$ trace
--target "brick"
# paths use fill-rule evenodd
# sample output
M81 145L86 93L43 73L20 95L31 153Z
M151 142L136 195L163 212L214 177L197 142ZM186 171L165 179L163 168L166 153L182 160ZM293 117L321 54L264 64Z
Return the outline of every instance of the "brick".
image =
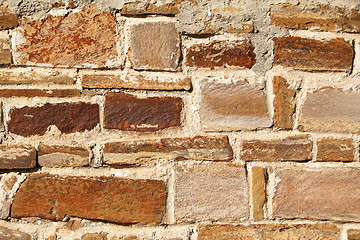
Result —
M326 31L330 31L353 32L353 33L360 32L360 13L355 9L350 9L328 5L303 5L283 4L271 5L270 17L271 17L272 24L292 29L298 29L305 30L310 29Z
M89 163L89 151L82 147L78 147L64 146L58 145L52 146L43 144L39 144L38 151L38 162L40 166L51 167L74 167L87 166Z
M88 233L84 235L81 238L81 240L105 240L109 239L107 237L107 233Z
M250 239L269 240L293 239L302 240L320 240L324 239L333 240L340 239L340 232L339 228L331 224L322 224L298 224L294 225L284 224L280 224L276 225L272 224L258 224L246 226L240 225L200 225L199 227L198 240L246 240Z
M182 2L186 2L186 0L174 0L176 1L171 1L167 3L165 3L161 5L153 4L154 3L140 2L142 1L126 3L121 10L121 15L126 15L124 16L130 15L134 16L135 15L175 15L179 14L179 10L178 5L182 3Z
M28 146L12 145L0 145L0 169L27 169L32 168L36 166L36 149L33 147Z
M20 41L16 41L14 58L14 62L20 65L32 63L33 64L49 64L54 66L93 67L113 67L118 64L118 54L116 49L117 29L115 17L112 14L100 11L93 3L77 12L71 12L67 15L63 16L58 16L48 15L44 18L34 20L30 18L22 18L16 33L16 37L25 40Z
M351 44L340 38L329 40L331 41L322 41L297 37L282 37L278 38L274 38L274 65L281 65L285 67L291 67L298 70L315 71L345 71L347 72L351 70L354 52Z
M10 9L2 7L0 7L0 30L4 30L11 29L17 27L18 23L18 15L14 13L11 12Z
M349 162L354 161L354 152L355 148L354 147L353 140L351 139L322 139L317 142L317 150L318 148L317 156L317 161L338 161Z
M348 229L347 232L347 239L350 240L360 240L360 230L356 229Z
M273 173L276 180L276 185L274 190L273 205L273 216L283 218L296 218L334 220L357 221L360 215L360 204L358 187L360 183L360 172L358 168L331 168L327 167L317 168L292 167L291 169L281 168L274 169Z
M132 72L106 71L81 71L82 84L83 88L114 88L118 89L120 88L133 89L156 90L191 90L191 77L182 76L177 74L165 73L161 72L161 74L153 73L147 73L146 75L141 72Z
M244 167L231 164L225 164L220 163L209 165L201 165L190 167L186 167L178 166L175 170L175 182L174 186L175 192L175 202L174 206L175 212L175 217L178 222L207 221L240 220L249 217L248 200L248 186Z
M280 76L274 76L273 83L274 101L273 99L274 111L274 127L282 129L291 129L293 125L293 121L292 116L294 114L295 108L294 100L296 94L295 90L290 88L288 83L287 83L286 79Z
M79 97L80 95L80 89L0 89L0 97L4 98L17 97L25 97L29 98L40 97Z
M137 180L109 177L97 177L92 178L68 176L64 177L52 175L31 174L20 187L14 199L11 211L11 217L38 217L53 220L62 220L65 216L69 216L120 223L160 223L164 213L166 195L165 182L157 180Z
M29 107L15 108L10 111L10 119L8 122L8 130L12 133L27 137L33 135L44 135L50 125L54 125L63 133L69 133L80 132L93 129L99 122L99 107L97 104L93 104L81 102L75 103L62 103L54 104L46 103L45 105L37 107Z
M8 65L12 63L12 57L10 47L10 38L7 32L0 32L0 65ZM0 17L1 19L1 14ZM1 20L0 23L1 25Z
M178 66L180 57L180 37L173 22L145 22L138 24L134 24L130 26L130 35L128 55L133 68L139 70L161 70L176 71ZM151 38L147 37L151 35Z
M257 89L244 81L240 81L235 83L220 83L213 81L204 80L201 86L201 91L200 114L202 128L207 131L220 131L243 130L251 130L259 128L270 127L272 123L269 117L264 94L262 90Z
M182 102L181 98L169 97L138 98L134 96L122 93L107 93L106 97L104 113L104 127L110 129L116 129L134 131L154 131L170 127L180 126L180 114L182 107Z
M354 133L360 132L360 111L358 107L360 103L360 93L353 91L348 91L339 89L325 88L308 94L308 95L300 111L299 122L299 130L304 131L325 132Z
M31 235L28 234L18 230L14 230L4 227L0 227L0 239L13 240L30 240L32 239Z
M246 40L238 41L214 41L208 44L196 44L187 49L186 56L185 65L190 67L205 68L225 67L230 66L242 67L251 68L255 63L255 57L254 48L250 41Z
M245 161L264 161L268 162L281 161L304 161L311 160L312 156L312 149L313 145L312 141L305 136L296 136L283 139L273 140L250 140L242 142L241 159Z
M222 137L207 137L197 136L199 137L185 138L165 138L159 139L139 140L110 143L105 144L105 147L103 151L104 162L108 165L140 164L151 161L164 160L197 160L230 161L232 158L232 149L226 136Z
M252 207L253 217L254 221L259 221L264 219L264 212L263 208L266 200L265 185L266 184L265 179L265 170L264 168L255 166L251 169L252 179Z

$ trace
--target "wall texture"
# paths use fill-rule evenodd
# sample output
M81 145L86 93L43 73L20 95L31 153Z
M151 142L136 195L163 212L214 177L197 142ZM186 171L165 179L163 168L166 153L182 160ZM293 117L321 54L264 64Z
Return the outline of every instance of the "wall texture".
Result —
M5 0L0 3L0 98L1 103L0 186L0 239L43 240L125 240L286 239L360 239L360 167L359 158L360 122L360 2L356 0L250 0L161 0L157 1L105 0Z

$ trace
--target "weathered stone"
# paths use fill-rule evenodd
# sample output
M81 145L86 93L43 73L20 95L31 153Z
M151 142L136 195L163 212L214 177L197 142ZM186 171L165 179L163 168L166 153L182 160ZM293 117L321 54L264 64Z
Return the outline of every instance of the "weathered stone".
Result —
M9 175L11 176L7 175L9 176L4 176L4 182L6 186L9 191L12 190L12 189L17 181L18 179L16 175Z
M290 88L288 82L283 77L279 76L275 76L273 80L273 86L274 98L273 102L274 108L274 125L276 128L287 129L291 129L293 125L293 121L292 116L295 110L294 97L295 99L295 90Z
M356 133L360 132L360 110L358 107L360 103L360 93L353 91L347 91L339 89L325 88L309 94L308 95L300 111L299 124L299 130L304 131L327 132Z
M89 151L86 149L81 147L59 146L52 146L41 144L39 144L38 151L38 162L40 166L51 167L74 167L87 166L89 163Z
M48 103L39 107L25 107L12 109L10 112L10 119L8 122L8 130L12 133L27 137L31 135L44 135L50 125L54 125L63 133L71 133L84 131L93 129L99 122L99 107L97 104L93 104L81 102L76 103L68 103L50 104Z
M242 142L241 159L245 161L257 161L255 160L264 161L304 161L311 160L312 156L312 151L313 143L308 137L304 136L296 136L278 140L251 140Z
M251 68L255 63L255 57L254 48L252 44L247 40L239 41L214 41L208 44L198 44L194 45L187 49L186 56L186 60L185 64L190 67L207 68L224 67L231 66Z
M235 83L220 83L213 81L203 81L201 88L202 97L200 105L200 113L202 128L205 130L214 131L248 130L267 127L271 127L271 121L268 114L265 98L263 91L257 89L244 81L240 81Z
M298 70L319 71L349 71L351 70L354 53L351 44L340 38L329 40L331 41L322 41L297 37L283 37L279 38L274 38L274 65L281 65L285 67L291 67Z
M32 239L31 235L28 234L18 230L14 230L4 227L0 227L0 239L13 240L30 240Z
M294 167L290 168L276 168L273 170L276 181L273 200L273 216L281 218L296 218L353 221L358 221L360 214L360 201L359 197L360 192L358 187L360 183L360 170L357 168L331 168L327 167L317 168L311 168Z
M12 63L12 57L10 47L10 39L9 35L5 32L0 32L0 65L7 65ZM0 22L1 24L1 20Z
M109 239L107 237L107 233L88 233L84 235L81 238L81 240L105 240Z
M79 97L80 95L80 89L0 89L0 97L4 98L17 97L25 97L29 98L40 97Z
M180 114L182 107L182 102L181 98L169 97L138 98L134 96L122 93L107 93L104 112L104 127L110 129L115 129L135 131L154 131L170 127L180 126Z
M155 4L151 3L138 1L139 2L134 2L126 3L123 7L121 11L121 15L175 15L179 14L179 10L178 5L187 0L174 0L174 1L160 5Z
M248 226L238 225L200 225L199 228L198 240L250 240L254 239L263 240L281 240L286 239L309 240L321 240L325 239L330 240L336 240L340 238L340 230L337 226L330 224L299 224L295 225L281 224L257 224Z
M263 208L266 200L265 186L266 182L265 181L265 172L264 168L255 166L251 169L252 177L252 207L253 217L254 221L259 221L264 219L264 212Z
M57 240L57 235L56 234L51 236L47 238L45 239L47 240Z
M358 229L350 229L348 230L347 231L347 239L350 240L360 240L360 230Z
M232 158L232 149L226 136L222 137L200 137L184 138L166 138L160 139L140 140L111 143L107 143L103 151L104 161L107 165L139 164L150 161L154 161L163 159L166 160L199 160L230 161Z
M54 220L61 220L66 216L70 216L121 223L160 223L164 213L166 194L165 182L156 180L137 180L109 177L85 178L87 177L63 177L55 175L49 175L33 174L27 178L20 188L15 196L11 210L11 217L39 217Z
M207 221L223 221L230 220L232 221L244 219L249 217L248 200L248 184L246 179L245 168L242 166L238 166L231 164L225 164L220 163L209 165L200 165L188 168L179 166L175 170L175 183L174 187L175 193L175 217L178 222Z
M317 142L317 161L343 161L345 162L354 161L354 152L355 148L354 147L353 140L351 139L323 139Z
M173 22L144 22L142 23L130 25L130 38L128 54L130 60L134 69L141 70L163 70L176 71L178 66L180 55L180 37Z
M17 27L18 23L18 15L14 13L11 12L10 9L6 8L0 7L0 30L4 30L13 28Z
M146 73L146 75L142 72L132 72L106 71L81 71L82 84L83 88L115 88L117 89L122 88L133 89L156 90L191 90L191 78L183 76L177 74L165 73L161 72L161 74L153 73Z
M35 167L36 163L36 149L33 147L27 146L13 145L7 146L9 145L0 145L0 169L26 169Z
M303 5L283 4L271 5L270 17L273 24L284 27L294 29L311 29L327 31L356 32L360 32L360 13L355 9L348 9L330 5Z
M48 64L56 66L105 67L113 67L119 65L116 44L117 34L115 17L111 13L101 12L93 3L79 11L71 12L67 15L63 16L58 16L48 15L47 17L36 20L26 17L21 19L19 28L16 31L16 37L25 40L16 41L14 57L15 64Z
M138 240L138 237L136 236L130 236L123 238L123 240Z

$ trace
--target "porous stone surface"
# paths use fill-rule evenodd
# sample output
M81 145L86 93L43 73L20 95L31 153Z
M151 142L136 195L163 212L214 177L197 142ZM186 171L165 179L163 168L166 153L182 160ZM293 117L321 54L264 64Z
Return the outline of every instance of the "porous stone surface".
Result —
M40 166L51 167L74 167L87 166L89 163L89 152L86 148L80 147L62 146L58 145L52 146L43 144L39 144L38 149L38 162Z
M10 39L9 35L5 32L0 32L0 65L8 65L12 63L12 57L10 47Z
M19 230L15 230L11 229L1 226L0 229L0 239L13 240L29 240L33 239L30 235Z
M160 4L161 5L142 1L138 1L126 3L125 4L121 10L121 14L124 15L174 15L179 14L179 10L178 5L187 0L175 0L168 3Z
M107 233L88 233L84 235L81 238L81 240L105 240L109 239L107 237Z
M317 142L317 161L338 161L349 162L354 161L354 152L355 148L352 139L322 139L318 141Z
M30 146L12 145L0 145L0 169L25 169L34 168L36 165L36 150L35 148Z
M18 16L16 13L12 13L9 8L1 7L0 5L0 30L12 29L13 28L17 27L18 23Z
M251 187L252 195L252 209L253 217L254 221L259 221L264 219L264 212L263 208L266 200L265 185L266 185L265 176L265 170L264 168L255 166L251 170L251 179L252 189Z
M350 240L360 240L360 230L358 229L348 229L347 232L347 239Z

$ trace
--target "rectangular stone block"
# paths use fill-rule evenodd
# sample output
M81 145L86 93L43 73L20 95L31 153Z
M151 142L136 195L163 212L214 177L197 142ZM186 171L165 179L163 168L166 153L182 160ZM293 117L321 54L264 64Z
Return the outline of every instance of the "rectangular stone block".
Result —
M347 240L360 240L360 230L358 229L348 229L347 232Z
M317 142L317 161L338 161L349 162L354 161L354 152L355 148L352 139L322 139Z
M205 68L225 67L230 66L242 67L251 68L255 63L255 57L254 48L250 41L246 40L239 40L235 41L214 41L208 44L196 44L187 49L186 56L185 65L190 67Z
M174 187L175 193L175 217L178 222L209 221L237 221L249 218L248 197L248 185L244 167L231 164L218 163L210 165L199 165L191 167L186 167L178 166L175 170L175 183Z
M256 140L242 141L241 159L245 161L264 161L268 162L277 161L304 161L311 160L312 156L312 152L313 144L309 138L305 136L295 136L277 140Z
M36 165L36 149L33 147L28 146L12 145L0 145L0 169L25 169L34 168Z
M15 240L31 240L33 239L31 235L23 232L19 230L16 230L10 229L6 227L1 226L0 229L0 239Z
M54 220L61 221L67 216L121 223L161 223L165 208L166 190L164 181L154 180L137 180L109 177L98 177L94 178L69 176L63 177L56 175L31 174L20 187L15 196L11 210L11 217L37 217Z
M182 107L182 98L168 97L138 98L134 96L122 93L107 93L104 112L104 127L108 129L117 129L131 131L154 131L170 127L180 126L180 114Z
M89 152L86 148L80 147L63 146L57 145L53 146L47 145L41 143L38 147L38 162L40 166L51 167L78 167L85 166L89 165Z
M296 91L290 88L288 83L286 79L280 76L274 76L273 83L273 88L274 98L273 102L274 110L274 127L282 129L291 129L293 126L293 115L295 111L295 102L294 104L295 99Z
M259 221L264 219L264 209L263 209L266 199L265 187L266 183L265 178L265 170L264 168L255 166L251 168L251 179L252 203L252 209L253 217L254 221Z
M244 81L240 81L235 83L222 83L211 80L203 80L201 87L201 92L200 115L202 128L206 131L221 131L244 130L252 130L260 128L270 127L272 123L268 113L265 96L262 90L257 89Z
M125 4L121 10L121 15L128 16L128 15L132 16L141 15L175 15L179 14L179 10L178 5L185 1L183 0L175 0L167 3L161 4L156 4L145 2L141 2L141 1L125 3Z
M25 97L29 98L40 97L79 97L80 95L80 89L0 89L0 97L4 98L17 97Z
M4 32L0 32L0 65L8 65L12 63L12 57L10 47L10 38L7 32L6 31Z
M44 135L50 125L54 125L63 133L69 133L80 132L92 129L99 124L100 120L99 115L99 105L82 102L76 102L74 103L60 103L54 104L46 103L45 105L37 107L30 107L14 108L10 110L10 119L8 122L8 128L9 132L26 137L33 135Z
M358 221L360 214L360 203L358 187L360 183L360 171L358 168L346 167L340 167L332 168L328 167L316 168L294 167L290 168L277 168L273 169L274 178L276 179L276 183L274 191L273 204L273 216L281 218L292 218L317 219L330 220L353 221Z
M322 41L297 37L282 37L278 38L274 38L274 65L281 65L285 67L291 67L298 70L315 71L343 71L347 72L351 71L354 52L351 44L340 38L333 39L329 41Z
M0 7L0 30L4 30L11 29L17 27L18 23L18 15L14 13L11 12L9 8Z
M232 158L232 149L226 136L222 137L207 137L197 136L199 137L185 138L165 138L159 139L139 140L129 141L110 143L106 143L103 152L104 162L108 165L115 165L138 164L145 163L150 161L165 160L198 160L202 161L206 160L215 161L230 161Z

